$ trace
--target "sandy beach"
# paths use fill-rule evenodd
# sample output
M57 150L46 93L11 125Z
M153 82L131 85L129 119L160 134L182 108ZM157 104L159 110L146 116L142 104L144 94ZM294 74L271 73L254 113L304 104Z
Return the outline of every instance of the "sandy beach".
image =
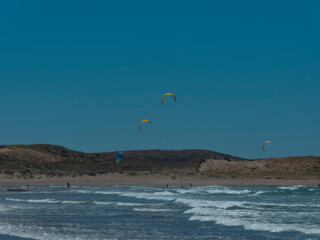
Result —
M214 178L207 177L205 178L197 176L196 177L178 176L174 178L170 176L154 174L155 175L145 174L132 176L125 174L112 173L96 176L85 176L73 177L69 176L59 177L54 177L38 176L32 179L25 179L13 177L9 178L4 175L0 175L0 186L24 186L28 184L31 186L34 185L66 185L66 182L70 182L73 185L146 185L151 186L149 185L159 186L168 184L169 185L179 185L189 186L191 183L193 186L202 185L248 186L274 186L278 185L282 186L299 185L315 186L320 184L320 179L298 179L254 178Z

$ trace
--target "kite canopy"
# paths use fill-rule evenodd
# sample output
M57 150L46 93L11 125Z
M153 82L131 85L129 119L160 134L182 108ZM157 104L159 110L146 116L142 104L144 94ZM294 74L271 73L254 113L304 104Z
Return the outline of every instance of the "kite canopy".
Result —
M141 131L140 126L143 122L147 122L151 124L152 124L151 121L147 120L142 120L139 124L139 131Z
M116 161L118 164L120 162L124 154L123 152L119 152L117 156Z
M264 146L266 145L264 144L271 143L273 142L269 141L265 141L262 146L263 151L265 152Z
M169 95L173 97L175 101L176 104L176 96L174 94L170 93L165 93L167 94L163 95L162 99L161 103L162 102L163 105L164 98Z

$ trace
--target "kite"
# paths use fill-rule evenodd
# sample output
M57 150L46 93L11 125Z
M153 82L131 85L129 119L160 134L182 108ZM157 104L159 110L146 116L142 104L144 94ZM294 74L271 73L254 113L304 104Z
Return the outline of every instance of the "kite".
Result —
M117 156L116 161L118 164L120 162L124 154L123 152L119 152Z
M271 143L273 142L269 141L265 141L262 146L263 151L265 152L264 146L266 145L264 144Z
M161 103L162 102L163 105L164 98L169 95L173 97L175 101L176 104L176 96L174 94L170 93L165 93L167 94L163 95L162 99Z
M151 124L152 124L151 121L147 120L142 120L139 124L139 131L141 132L140 126L143 122L147 122Z

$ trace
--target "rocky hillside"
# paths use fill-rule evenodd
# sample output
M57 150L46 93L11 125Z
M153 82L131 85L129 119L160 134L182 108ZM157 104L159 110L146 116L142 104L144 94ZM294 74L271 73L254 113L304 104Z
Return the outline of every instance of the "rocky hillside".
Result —
M200 166L199 171L202 175L209 177L230 178L260 178L295 179L320 179L320 157L308 156L306 157L294 157L282 158L264 159L252 161L245 160L233 161L220 160L210 159L205 160Z
M139 174L152 174L156 173L168 175L172 173L180 175L208 177L229 178L283 178L294 179L309 178L320 179L320 157L301 157L281 158L254 160L241 159L233 156L206 150L155 150L133 151L126 151L123 158L119 164L115 160L118 152L92 153L86 153L70 150L61 146L49 145L10 145L8 146L0 146L0 173L4 174L9 177L13 176L27 178L32 178L38 175L43 175L51 177L68 175L71 176L78 176L87 175L94 176L101 174L112 172L124 173L132 175Z
M38 145L7 145L0 146L0 171L8 176L12 175L27 177L32 177L37 174L52 176L73 175L93 175L111 172L129 172L146 171L156 173L161 173L171 171L176 171L197 172L201 164L207 159L222 159L228 161L238 161L242 159L228 155L206 150L155 150L133 151L126 151L122 161L117 164L115 160L118 152L94 153L85 153L70 150L61 146L36 144Z

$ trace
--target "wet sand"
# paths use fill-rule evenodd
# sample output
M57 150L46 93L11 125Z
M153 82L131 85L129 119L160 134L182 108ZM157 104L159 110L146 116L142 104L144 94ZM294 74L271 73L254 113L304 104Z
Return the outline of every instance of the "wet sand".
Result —
M37 176L32 179L25 179L14 177L9 178L4 175L0 175L0 186L26 186L27 184L31 185L66 185L67 181L72 185L147 185L161 186L166 184L171 185L180 185L189 186L191 183L193 186L202 185L207 185L252 186L273 186L278 185L282 186L299 185L316 185L320 184L320 179L277 179L273 178L269 179L261 178L214 178L195 176L191 177L187 176L173 176L152 174L145 174L132 176L125 174L111 173L97 176L61 177L55 177Z

